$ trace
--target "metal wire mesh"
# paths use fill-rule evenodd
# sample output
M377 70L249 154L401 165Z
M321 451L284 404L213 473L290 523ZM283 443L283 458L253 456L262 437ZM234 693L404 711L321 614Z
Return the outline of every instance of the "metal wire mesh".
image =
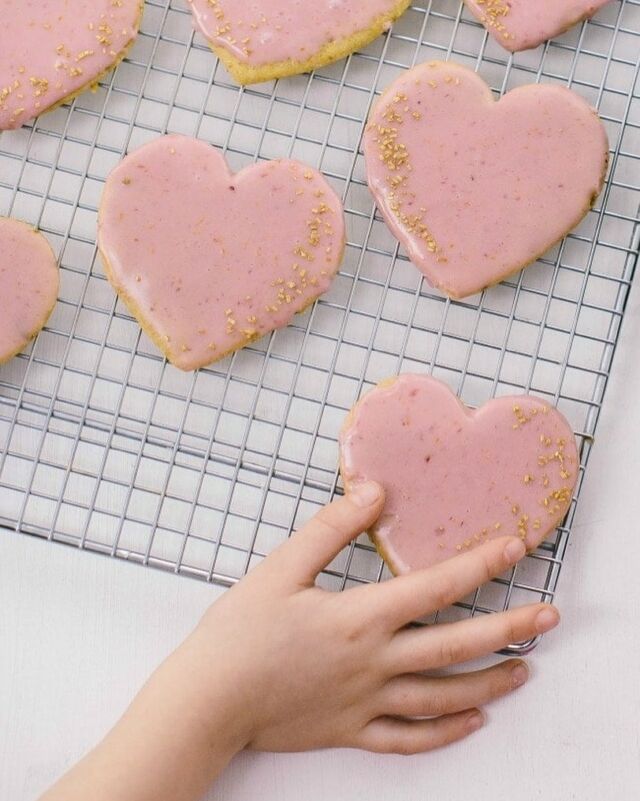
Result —
M338 490L336 434L350 406L375 382L402 371L426 371L446 381L468 403L475 406L498 394L532 392L554 401L573 423L581 443L582 473L587 462L638 253L640 182L640 0L614 1L594 19L535 51L509 56L491 40L457 0L421 0L367 50L309 75L239 90L192 28L185 2L148 0L140 36L130 55L97 89L18 131L0 135L0 213L26 219L45 232L60 255L62 282L59 306L30 350L0 369L0 526L225 584L238 579ZM166 364L113 294L95 251L96 214L104 179L125 152L166 131L195 135L222 148L234 169L260 159L293 156L321 168L345 201L349 240L344 265L330 292L290 326L197 374L183 374ZM430 289L387 231L366 188L360 138L372 102L394 77L418 61L451 58L476 68L498 93L533 80L568 84L600 110L611 139L611 166L606 188L589 216L559 247L512 280L463 302L452 302ZM576 496L564 526L531 557L445 614L449 617L487 612L553 596L575 510ZM321 577L326 587L339 588L383 577L381 562L364 537L341 554Z

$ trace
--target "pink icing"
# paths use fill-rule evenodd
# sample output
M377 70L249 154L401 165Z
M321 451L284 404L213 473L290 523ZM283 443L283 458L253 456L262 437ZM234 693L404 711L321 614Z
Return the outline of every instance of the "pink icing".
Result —
M364 136L364 149L369 185L389 227L407 249L410 258L434 285L455 298L470 295L496 282L535 260L579 222L601 189L608 159L607 133L595 112L577 95L564 87L548 85L527 85L509 92L497 103L484 81L470 70L451 62L428 62L405 73L388 88L376 106Z
M562 33L575 24L592 16L611 0L464 0L471 11L501 45L512 52L535 48L540 44Z
M0 30L0 130L17 128L90 83L113 65L135 37L142 10L142 0L46 0L3 0Z
M56 301L59 282L59 273L56 259L46 239L31 227L17 220L0 217L0 363L4 362L23 349L45 323Z
M535 548L563 519L569 506L578 473L578 458L574 436L565 418L545 401L530 396L506 397L493 400L474 412L463 406L445 384L426 376L407 374L370 392L361 400L346 423L340 438L342 470L345 486L361 480L376 480L386 488L386 503L381 517L371 533L392 570L398 574L435 564L497 536L513 535L522 537L529 549Z
M318 172L294 161L282 160L256 164L233 176L220 152L203 142L183 136L166 136L151 142L127 157L108 177L99 217L99 245L112 281L144 326L175 365L188 371L212 362L272 330L282 327L327 289L340 263L344 246L344 219L340 200Z
M368 0L356 3L346 0L245 0L189 0L198 28L213 45L223 47L236 59L242 63L257 66L289 60L306 61L326 44L347 38L372 26L378 17L391 14L399 5L398 0Z

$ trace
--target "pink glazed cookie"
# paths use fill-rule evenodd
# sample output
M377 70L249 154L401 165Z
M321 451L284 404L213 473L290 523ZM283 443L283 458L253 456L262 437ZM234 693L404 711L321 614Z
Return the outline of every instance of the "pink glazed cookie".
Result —
M24 349L31 339L35 337L45 324L55 306L59 285L59 272L56 258L46 239L29 225L13 219L0 217L0 364L4 363Z
M375 107L365 133L363 145L369 186L389 227L407 250L410 258L434 286L455 299L468 296L498 282L537 259L579 223L591 207L602 188L608 160L607 134L595 111L574 92L556 85L528 85L512 90L496 103L488 86L476 73L452 62L428 62L408 71L387 89Z
M298 162L282 160L256 164L232 175L221 153L203 141L176 135L158 138L127 157L108 177L99 213L98 242L109 280L146 332L175 366L191 371L218 360L271 331L284 326L328 289L341 261L345 242L344 217L340 200L318 172Z
M363 397L348 416L340 436L341 470L346 488L361 480L375 480L386 488L386 503L380 518L370 532L371 539L395 575L426 567L465 551L491 538L507 535L518 536L533 550L561 523L569 507L577 479L579 464L574 435L566 419L545 401L531 396L505 397L493 400L474 412L463 405L447 386L428 376L407 374L383 383Z
M33 118L74 97L93 84L122 59L136 38L143 8L143 0L1 0L2 22L0 29L0 130L17 128Z
M409 6L410 0L367 0L363 3L346 0L232 0L188 0L193 12L196 26L209 42L212 48L236 80L242 84L256 83L307 72L342 58L367 45L385 31Z
M503 47L512 52L534 48L546 41L560 35L579 22L592 16L611 0L464 0L470 10L489 32Z

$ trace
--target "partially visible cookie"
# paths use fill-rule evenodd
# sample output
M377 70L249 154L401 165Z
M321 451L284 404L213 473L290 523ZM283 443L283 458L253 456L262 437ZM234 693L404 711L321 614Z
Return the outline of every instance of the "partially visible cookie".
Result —
M490 88L474 71L451 62L431 61L405 72L387 88L372 112L363 140L368 183L387 224L431 284L453 298L464 298L498 282L536 260L578 224L592 206L602 188L608 161L607 133L596 112L577 93L558 85L534 84L517 87L496 102Z
M506 49L512 52L520 51L534 48L546 41L560 35L576 24L591 17L612 0L464 0L470 10L496 40Z
M95 83L124 57L137 35L144 4L142 0L27 0L1 0L2 22L0 29L0 130L13 129L66 101L70 100Z
M409 6L411 0L368 0L364 2L348 2L340 0L244 0L188 0L194 15L196 26L209 42L212 48L239 84L252 84L311 71L342 58L367 45L385 31Z
M527 395L494 399L475 411L465 407L446 385L428 376L407 374L381 384L363 397L349 415L340 434L341 471L346 489L360 481L373 480L384 486L386 493L385 507L369 534L393 573L400 574L427 567L466 551L492 538L509 535L521 537L529 550L534 549L561 523L570 505L578 475L579 463L574 434L565 418L544 400Z
M44 236L25 223L13 219L0 217L0 364L4 363L24 349L31 339L35 337L46 323L55 305L59 286L59 271L55 255Z
M296 161L280 160L253 165L233 175L220 151L201 141L183 136L165 136L150 142L127 157L108 177L99 211L98 243L109 279L140 325L174 365L184 370L193 370L216 361L289 322L328 289L341 262L345 243L344 215L341 202L320 173Z

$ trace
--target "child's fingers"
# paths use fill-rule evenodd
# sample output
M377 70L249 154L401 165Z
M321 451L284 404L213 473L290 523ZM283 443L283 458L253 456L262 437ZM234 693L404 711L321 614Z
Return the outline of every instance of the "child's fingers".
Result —
M278 567L294 577L296 581L312 584L322 569L328 565L344 546L372 525L380 514L384 501L384 493L381 487L373 482L365 482L355 486L346 496L323 508L301 531L297 533L268 558L275 564L277 559L279 563Z
M505 537L489 541L470 551L447 560L427 569L419 570L372 587L363 588L369 595L368 606L378 617L389 621L394 628L399 628L416 619L450 605L515 564L525 553L525 546L519 538Z
M526 682L529 674L526 664L520 660L511 659L480 671L440 678L430 678L418 675L403 675L391 680L383 689L380 695L380 710L384 715L407 717L432 717L464 711L472 707L481 706L492 700L507 694Z
M428 720L402 720L390 717L378 718L370 722L361 732L354 746L378 753L392 753L404 755L410 755L432 750L461 739L478 730L485 723L482 714L478 709L471 709L467 711Z
M507 612L486 615L448 624L432 625L421 628L406 629L397 633L389 645L385 659L391 672L400 674L450 666L483 656L512 644L526 641L555 627L559 621L559 612L549 604L537 604L514 609Z

